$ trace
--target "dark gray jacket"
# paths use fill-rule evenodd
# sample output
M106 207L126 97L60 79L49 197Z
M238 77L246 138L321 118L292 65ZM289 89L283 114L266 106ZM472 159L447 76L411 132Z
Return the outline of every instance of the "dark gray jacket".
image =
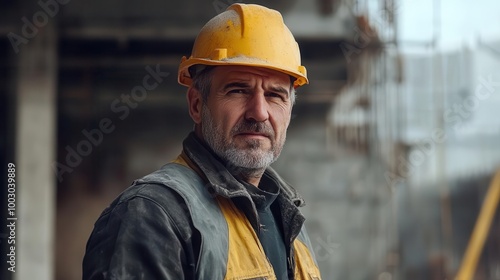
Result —
M243 212L256 232L260 231L258 217L253 201L245 187L234 178L217 158L192 133L185 139L183 152L191 168L175 163L167 164L159 170L136 181L126 190L101 214L89 239L83 263L83 280L110 279L223 279L226 275L226 265L228 257L227 225L215 198L229 199ZM304 260L299 263L305 266L310 279L319 279L319 274L308 237L303 226L304 218L297 207L302 206L304 202L293 189L278 176L270 167L266 172L266 176L271 176L278 184L281 190L277 200L279 207L284 238L288 253L288 279L306 279L298 276L294 242L298 236L305 245L312 260Z

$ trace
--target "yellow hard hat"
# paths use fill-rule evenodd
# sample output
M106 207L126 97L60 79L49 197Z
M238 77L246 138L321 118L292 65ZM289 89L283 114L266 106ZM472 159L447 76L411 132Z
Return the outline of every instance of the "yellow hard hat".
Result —
M300 51L298 45L290 31L286 26L280 13L262 6L251 4L247 5L238 3L230 6L225 11L213 18L202 28L195 41L191 56L182 58L178 73L178 82L183 85L190 86L192 81L188 68L194 65L237 65L261 67L278 71L289 75L295 78L294 87L296 88L308 83L306 68L301 65Z

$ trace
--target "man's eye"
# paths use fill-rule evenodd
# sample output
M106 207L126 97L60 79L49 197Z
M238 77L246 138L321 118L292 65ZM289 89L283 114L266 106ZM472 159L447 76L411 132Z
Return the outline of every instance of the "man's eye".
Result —
M243 89L235 89L231 90L227 93L231 93L242 94L247 92Z

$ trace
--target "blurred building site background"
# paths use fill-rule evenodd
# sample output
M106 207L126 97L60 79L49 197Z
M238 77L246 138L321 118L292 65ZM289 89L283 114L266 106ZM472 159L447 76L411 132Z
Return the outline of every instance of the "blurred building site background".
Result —
M243 2L262 4L280 11L299 44L311 84L300 89L284 151L274 166L306 199L306 223L324 279L376 279L381 280L454 279L463 264L464 255L493 177L500 163L500 2L495 0L464 1L444 0L264 0ZM9 162L15 163L17 184L16 273L7 270L7 227L0 228L0 279L81 280L81 263L87 239L99 214L133 180L151 172L173 159L180 152L182 140L192 128L185 100L185 89L177 84L176 75L181 55L189 55L195 36L204 23L231 4L234 0L184 1L0 0L0 131L1 159L4 170ZM500 210L496 204L488 218L492 219L472 279L500 279ZM1 191L1 221L7 219L7 187ZM149 88L143 83L147 74L152 77ZM2 182L7 182L6 171L2 172Z

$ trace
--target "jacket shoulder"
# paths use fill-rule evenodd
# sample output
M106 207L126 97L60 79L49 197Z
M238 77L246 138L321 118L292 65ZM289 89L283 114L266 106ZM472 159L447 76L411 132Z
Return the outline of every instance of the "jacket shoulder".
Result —
M126 202L132 199L140 197L151 200L153 202L162 206L171 202L172 193L185 197L179 192L185 189L197 188L202 180L194 171L184 166L174 163L170 163L165 165L161 168L141 178L134 181L131 186L124 190L108 208L112 208L118 204Z

